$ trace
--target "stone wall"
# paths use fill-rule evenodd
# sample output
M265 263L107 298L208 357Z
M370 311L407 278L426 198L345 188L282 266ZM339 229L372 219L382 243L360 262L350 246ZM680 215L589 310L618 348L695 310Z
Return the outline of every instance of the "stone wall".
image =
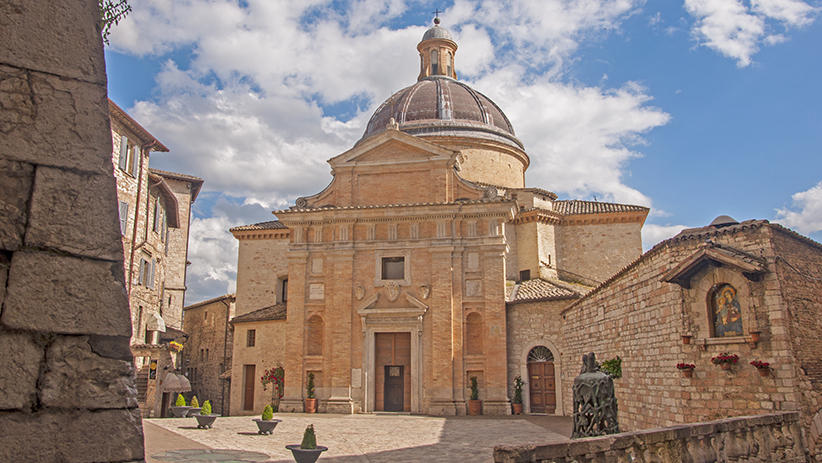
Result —
M642 222L631 222L629 223L617 223L589 225L563 225L556 228L556 250L557 258L556 265L558 270L572 273L601 283L630 263L642 254L641 235Z
M288 238L257 239L245 238L239 241L237 281L237 300L236 315L240 316L278 303L277 286L277 279L288 275L288 262L284 254L288 249Z
M0 150L0 303L0 352L4 352L4 367L0 372L0 461L77 462L124 462L144 459L142 427L137 402L129 340L131 333L123 267L123 257L115 183L111 161L111 137L98 6L96 1L35 0L6 3L0 15L0 130L4 134Z
M774 226L773 231L774 255L776 272L779 276L781 293L789 322L786 327L785 340L789 342L796 356L796 385L800 396L796 398L799 402L803 425L808 432L807 439L812 456L822 453L822 438L822 414L819 409L822 405L822 320L819 315L822 304L822 247L817 243L781 227Z
M192 392L186 395L196 395L200 404L207 400L211 401L213 412L224 416L229 415L229 400L230 394L229 383L220 376L231 367L231 356L233 348L228 342L230 330L229 320L234 317L234 295L227 295L213 300L186 307L183 327L183 331L190 336L184 347L182 368L191 382Z
M525 414L530 412L529 381L527 367L527 359L529 351L537 346L544 346L550 349L555 359L555 372L557 396L557 414L563 414L563 397L559 392L570 387L577 370L573 367L570 372L564 372L560 361L561 357L560 353L564 343L562 328L563 324L561 313L574 299L508 304L507 309L507 316L508 388L509 397L513 398L514 380L517 375L521 376L526 383L523 389L523 409Z
M572 440L556 444L514 447L498 446L494 448L494 462L499 463L551 463L640 462L674 463L687 462L736 462L767 463L777 461L789 463L803 463L808 461L800 428L798 413L778 413L765 415L735 418L697 424Z
M231 410L231 415L257 415L261 414L266 404L272 403L272 388L270 384L264 392L260 379L266 369L276 368L278 362L285 364L285 320L274 320L272 321L262 321L234 324L234 343L232 363L232 378L230 402ZM254 394L253 410L244 410L244 369L245 365L255 365ZM247 332L250 329L256 330L254 347L247 347ZM289 378L287 371L285 381L287 386L290 381L299 381L295 378ZM321 390L318 384L317 397L321 397Z
M727 267L708 267L691 277L691 290L662 281L662 276L673 267L700 250L705 238L772 260L767 225L741 227L733 233L707 233L691 239L672 240L649 251L642 260L617 275L566 311L564 365L578 366L583 354L594 351L600 361L619 355L623 360L623 377L615 382L619 408L620 426L625 430L646 429L718 418L797 409L796 373L788 340L778 281L770 263L760 281L750 281L739 271ZM728 338L711 338L707 292L718 282L729 282L739 289L746 330L758 328L763 332L760 343L752 343L750 335ZM740 359L731 371L722 371L709 360L722 351L739 355ZM775 367L769 376L762 378L749 362L755 359L767 361ZM684 378L675 367L681 362L697 365L693 378ZM566 414L571 414L571 388L564 389ZM682 334L693 334L692 342L686 346L681 339Z

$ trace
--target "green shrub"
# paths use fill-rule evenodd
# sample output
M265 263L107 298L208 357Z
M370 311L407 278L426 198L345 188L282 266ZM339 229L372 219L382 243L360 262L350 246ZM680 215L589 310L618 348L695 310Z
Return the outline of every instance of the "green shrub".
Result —
M316 449L316 438L313 426L313 423L306 428L304 434L303 439L300 446L301 449Z
M196 408L200 407L198 400L196 396L193 396L190 402L190 406L194 408Z
M211 415L212 413L212 407L209 400L206 400L202 406L201 415Z
M478 394L479 396L477 377L475 376L471 376L470 379L470 390L471 388L470 400L478 400Z
M622 375L622 369L621 365L623 360L617 355L615 358L608 360L603 361L601 365L601 369L606 372L610 374L614 379L619 379Z
M310 399L314 399L314 374L315 373L312 372L308 373L307 394L307 398Z
M261 419L264 421L269 421L273 419L273 409L271 405L269 404L270 405L266 405L262 414Z
M522 395L523 391L523 387L525 383L519 375L515 379L515 384L513 402L515 404L523 404L523 397Z
M186 406L185 398L184 398L183 394L178 394L175 404L175 406Z

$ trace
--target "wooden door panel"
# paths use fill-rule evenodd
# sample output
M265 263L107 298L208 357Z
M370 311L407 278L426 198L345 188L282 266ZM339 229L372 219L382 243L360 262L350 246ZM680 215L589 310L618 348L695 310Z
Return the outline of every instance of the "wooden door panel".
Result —
M243 410L254 410L254 395L256 375L256 365L245 365L245 379L244 402Z
M530 381L529 387L530 409L530 413L554 413L556 409L556 384L554 374L554 366L552 362L533 362L528 364L528 369Z

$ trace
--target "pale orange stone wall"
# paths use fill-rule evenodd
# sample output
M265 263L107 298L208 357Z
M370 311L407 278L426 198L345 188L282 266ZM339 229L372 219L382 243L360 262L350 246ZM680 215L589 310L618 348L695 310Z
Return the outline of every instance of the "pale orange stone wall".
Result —
M788 327L789 319L774 267L774 251L766 228L749 229L733 234L714 234L712 240L767 258L768 271L761 281L750 281L730 267L704 269L692 278L690 290L660 280L663 274L698 250L705 237L664 245L650 251L642 261L630 267L565 312L563 367L570 372L580 366L582 354L595 352L599 361L619 356L623 359L623 378L615 380L621 430L633 430L675 425L723 417L748 415L798 409L800 398ZM718 282L729 282L738 288L745 330L757 326L762 332L762 340L754 348L747 342L750 338L726 339L722 344L710 338L706 293ZM723 351L739 355L740 360L731 372L722 371L709 360ZM755 359L769 361L774 367L773 375L763 378L749 362ZM680 362L696 364L693 379L685 379L675 366ZM572 413L572 393L569 385L563 389L566 415ZM691 344L684 345L680 336L685 333L693 333Z
M288 248L288 238L255 239L242 237L239 241L237 283L237 301L236 316L242 315L273 305L277 303L277 279L288 275L288 263L285 253Z
M285 364L285 356L286 322L282 320L234 323L234 339L232 365L232 375L230 402L231 415L261 415L266 405L271 403L273 387L269 384L264 391L260 379L266 369L275 368L278 361ZM244 372L244 365L256 365L254 391L254 410L243 410ZM256 339L254 347L247 347L247 332L250 328L256 330ZM287 386L294 378L286 371L285 381Z
M637 258L642 253L641 236L641 222L588 225L562 225L556 228L556 264L559 271L567 271L595 281L602 282Z

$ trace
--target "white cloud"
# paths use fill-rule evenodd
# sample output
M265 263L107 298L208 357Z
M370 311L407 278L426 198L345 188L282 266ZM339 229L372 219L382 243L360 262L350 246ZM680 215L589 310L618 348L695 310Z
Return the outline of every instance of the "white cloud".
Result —
M798 0L752 0L750 8L740 0L685 0L685 9L697 20L692 29L692 33L703 45L737 61L739 67L748 66L752 61L752 56L758 52L760 44L772 45L786 40L783 35L772 33L768 20L777 20L785 27L803 27L812 23L817 10L806 3Z
M643 227L642 232L642 241L644 251L647 251L660 242L676 235L681 231L689 227L682 225L664 225L650 224L646 223Z
M806 235L822 231L822 182L808 190L792 195L792 204L791 208L778 209L776 221L787 227L795 229Z
M200 219L192 219L190 226L190 232L188 260L193 264L187 269L187 284L186 303L189 304L220 295L234 292L236 288L236 271L238 243L228 230L238 223L232 223L225 215Z

